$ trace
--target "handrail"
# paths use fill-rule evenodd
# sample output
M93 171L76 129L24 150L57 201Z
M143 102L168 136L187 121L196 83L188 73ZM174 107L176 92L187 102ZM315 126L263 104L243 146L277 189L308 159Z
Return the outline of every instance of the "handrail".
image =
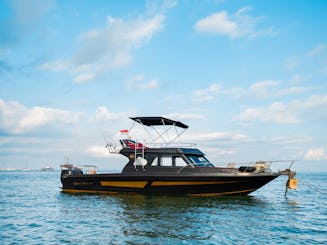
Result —
M290 164L287 169L291 169L292 165L298 160L268 160L262 161L264 160L261 160L257 161L242 163L238 163L232 162L232 163L235 167L236 168L243 166L245 167L243 171L242 169L242 172L247 172L247 170L251 167L255 167L256 164L265 164L268 166L265 168L265 172L269 172L268 171L272 172L271 166L275 163L290 162ZM284 171L278 170L278 172L282 172ZM214 166L217 166L218 164L214 164ZM228 165L231 164L230 162ZM222 166L221 165L221 164L218 165Z

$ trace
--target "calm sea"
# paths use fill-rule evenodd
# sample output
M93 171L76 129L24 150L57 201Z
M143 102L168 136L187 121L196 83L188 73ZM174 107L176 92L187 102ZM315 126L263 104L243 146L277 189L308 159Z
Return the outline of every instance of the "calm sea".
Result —
M212 197L208 198L126 195L117 195L63 194L60 188L59 171L46 172L36 171L0 171L0 244L179 244L327 244L327 173L323 174L302 173L297 175L299 182L298 191L290 191L285 199L284 194L284 189L286 177L280 177L260 190L247 197Z

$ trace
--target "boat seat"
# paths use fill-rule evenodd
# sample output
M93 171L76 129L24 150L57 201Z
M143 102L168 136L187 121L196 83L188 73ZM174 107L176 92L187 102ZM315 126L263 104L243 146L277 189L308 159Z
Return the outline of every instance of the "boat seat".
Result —
M132 149L147 149L147 147L140 143L137 143L136 141L129 139L123 139L121 140L120 141L121 145L124 147Z

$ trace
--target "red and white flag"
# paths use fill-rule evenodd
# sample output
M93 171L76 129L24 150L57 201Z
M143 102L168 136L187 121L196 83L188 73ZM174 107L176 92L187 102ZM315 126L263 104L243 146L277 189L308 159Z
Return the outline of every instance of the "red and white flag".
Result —
M127 135L128 133L128 129L123 129L119 131L121 132L120 133L123 135Z

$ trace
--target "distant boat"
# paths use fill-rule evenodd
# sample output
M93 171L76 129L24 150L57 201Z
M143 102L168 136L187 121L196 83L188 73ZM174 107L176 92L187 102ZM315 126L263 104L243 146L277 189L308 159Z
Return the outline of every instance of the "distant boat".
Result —
M53 171L54 169L54 168L50 166L45 166L47 167L44 167L40 170L45 171Z
M21 171L28 171L29 170L27 166L27 162L26 160L25 168L22 168Z

